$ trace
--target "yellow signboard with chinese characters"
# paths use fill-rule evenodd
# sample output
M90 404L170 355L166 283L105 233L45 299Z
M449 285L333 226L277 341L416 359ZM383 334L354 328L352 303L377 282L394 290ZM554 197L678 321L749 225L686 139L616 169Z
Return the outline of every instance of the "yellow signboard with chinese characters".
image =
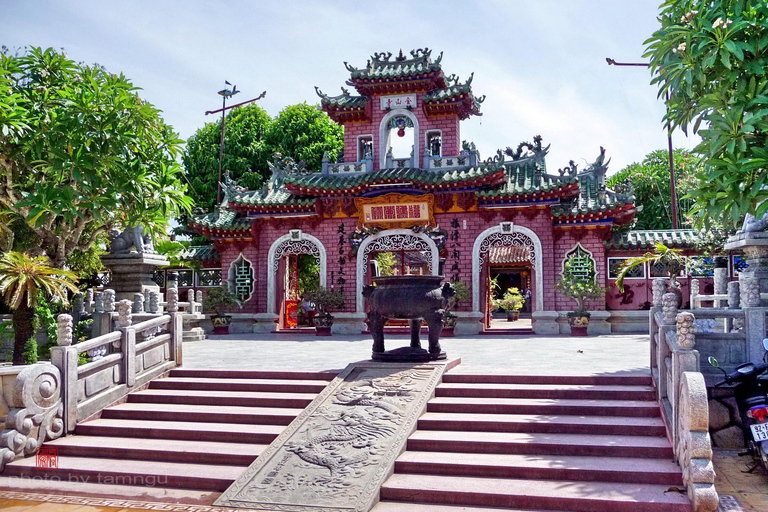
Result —
M354 198L359 217L358 228L374 226L385 228L402 228L416 226L423 226L436 227L434 216L434 196L430 194L417 196L396 193L392 193L372 198Z

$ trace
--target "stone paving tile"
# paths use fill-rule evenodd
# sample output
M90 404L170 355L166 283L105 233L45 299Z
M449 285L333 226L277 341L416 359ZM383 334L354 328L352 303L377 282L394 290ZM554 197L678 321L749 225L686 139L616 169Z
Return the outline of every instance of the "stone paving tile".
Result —
M620 374L648 372L649 356L648 335L626 334L582 337L518 335L498 335L464 336L442 339L441 343L449 358L461 357L463 363L452 371L458 373L497 373L551 375ZM369 335L337 335L329 337L318 337L311 334L233 334L226 336L209 336L208 340L183 344L183 366L187 368L236 368L260 370L272 369L341 370L349 363L369 359L372 341ZM409 337L403 335L385 335L387 349L407 346ZM422 344L426 347L426 340L422 334Z
M723 450L714 450L714 462L716 474L716 489L721 496L734 496L741 508L737 508L729 498L722 499L719 512L763 512L768 511L768 472L760 466L751 473L745 473L752 459L748 456L738 456L739 451Z

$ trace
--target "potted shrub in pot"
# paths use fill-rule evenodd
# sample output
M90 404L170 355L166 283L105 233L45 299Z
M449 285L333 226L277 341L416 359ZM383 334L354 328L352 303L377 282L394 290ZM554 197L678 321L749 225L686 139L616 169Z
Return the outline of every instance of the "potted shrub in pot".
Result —
M519 312L522 308L525 302L524 297L520 294L519 289L514 287L508 289L502 297L502 298L493 300L493 306L495 310L499 308L505 311L507 315L507 321L515 321L519 320Z
M317 313L314 317L313 321L316 329L316 336L330 336L333 323L333 317L328 310L339 308L344 305L344 298L341 291L319 287L319 288L305 292L304 298L313 304Z
M231 321L231 316L225 314L224 311L233 307L242 307L239 302L226 286L216 287L207 290L203 300L203 309L208 312L213 311L216 313L210 317L214 330L214 334L228 334Z
M559 281L555 283L555 289L563 295L574 300L577 306L576 310L567 314L572 336L587 336L587 330L589 322L590 314L587 310L586 300L604 298L607 289L600 286L597 282L594 270L594 265L589 264L589 271L586 275L581 268L579 272L573 272L572 259L567 259L564 265L564 270Z
M469 285L461 280L451 281L451 283L455 291L455 295L449 299L443 318L443 329L441 332L441 336L446 337L454 337L455 335L454 331L457 321L457 315L453 311L461 302L469 298L471 294Z

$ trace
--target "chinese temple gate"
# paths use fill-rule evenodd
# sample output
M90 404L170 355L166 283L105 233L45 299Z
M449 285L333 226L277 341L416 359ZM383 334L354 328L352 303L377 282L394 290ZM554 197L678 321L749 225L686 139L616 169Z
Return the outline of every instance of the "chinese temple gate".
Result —
M612 228L631 222L636 210L631 190L610 190L605 187L607 163L603 148L594 163L581 170L572 162L550 174L546 162L548 148L539 136L483 160L472 143L461 142L460 121L479 114L484 97L474 96L471 75L465 82L442 71L442 54L435 57L430 49L419 49L406 54L375 53L362 69L346 64L354 94L342 86L342 95L330 96L317 89L322 110L345 128L344 159L334 163L325 158L320 171L314 173L288 158L276 155L270 180L260 190L246 190L229 181L224 199L214 212L194 218L192 228L214 241L223 279L244 302L242 312L254 320L246 329L268 332L296 325L291 313L302 300L296 295L296 257L307 254L317 271L319 285L343 290L346 306L334 313L336 333L359 333L365 329L365 306L360 292L376 272L445 275L447 279L464 281L471 289L471 299L459 304L456 333L473 334L486 329L490 275L503 274L527 296L535 333L557 333L566 326L562 314L575 308L570 300L555 293L553 286L568 256L606 285L616 260L644 252L636 231L612 235ZM626 281L639 298L623 304L613 287L606 299L592 302L594 332L610 332L605 303L614 309L642 309L649 276L643 269L643 275ZM670 232L680 248L692 246L693 232ZM644 232L643 240L666 236L664 232Z

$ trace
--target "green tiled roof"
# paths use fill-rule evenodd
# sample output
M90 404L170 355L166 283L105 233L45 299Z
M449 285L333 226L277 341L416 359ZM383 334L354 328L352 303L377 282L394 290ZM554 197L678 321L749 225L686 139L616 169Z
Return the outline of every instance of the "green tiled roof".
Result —
M504 164L507 169L507 180L502 186L489 190L478 191L475 195L484 200L498 200L513 196L529 194L536 192L548 192L562 188L577 182L576 177L564 176L557 176L546 174L543 170L543 158L540 162L532 158Z
M254 191L249 191L239 194L233 198L232 203L237 205L263 207L276 206L312 206L315 202L315 198L308 198L293 195L282 186L271 187L268 183L264 188Z
M181 251L178 256L180 260L187 261L215 261L220 260L220 255L214 245L206 245L202 246L191 246Z
M236 212L225 209L220 209L218 213L216 212L194 217L192 222L193 226L201 228L218 229L236 231L246 231L250 229L251 224L251 220L246 218L237 218Z
M422 75L434 72L441 72L440 62L442 58L442 53L432 62L430 49L412 51L410 59L405 58L402 52L391 61L392 53L386 53L374 54L367 64L365 68L360 69L352 67L348 63L344 63L351 74L351 78L363 80L397 78Z
M697 234L695 230L687 229L682 230L638 230L622 232L614 232L610 240L604 242L605 246L612 249L651 249L659 242L669 247L677 248L686 247L693 247L697 238Z
M314 173L286 176L285 181L286 187L291 190L308 189L316 189L330 191L341 191L352 188L360 187L379 182L410 182L416 185L436 186L441 184L458 185L464 181L484 178L499 171L501 167L489 166L447 170L422 169L418 168L402 168L380 169L369 172L339 175Z
M315 87L316 92L321 99L321 105L342 108L360 108L365 106L369 102L371 98L367 96L356 96L350 95L348 90L342 87L342 94L338 96L329 96L325 94L317 87Z

